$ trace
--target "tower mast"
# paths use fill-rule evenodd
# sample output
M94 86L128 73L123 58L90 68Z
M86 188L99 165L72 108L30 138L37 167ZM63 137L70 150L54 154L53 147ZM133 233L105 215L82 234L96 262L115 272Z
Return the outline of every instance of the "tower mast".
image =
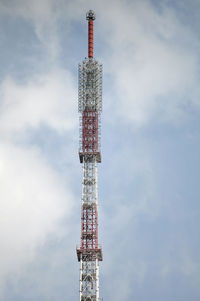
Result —
M79 64L79 85L78 108L80 115L80 134L79 157L83 167L82 184L81 241L80 247L77 250L77 256L80 263L80 301L99 301L99 261L102 261L102 250L98 243L98 202L97 163L101 163L100 140L100 120L102 109L102 65L93 58L93 25L95 18L95 13L90 9L85 16L88 21L88 57L83 62Z

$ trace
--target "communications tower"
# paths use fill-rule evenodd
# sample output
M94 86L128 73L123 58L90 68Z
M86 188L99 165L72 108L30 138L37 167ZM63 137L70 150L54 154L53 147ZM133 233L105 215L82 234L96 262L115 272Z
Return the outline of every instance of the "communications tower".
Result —
M93 23L95 19L95 13L90 9L85 16L88 21L88 57L79 64L78 110L80 114L80 141L79 156L83 171L82 180L82 202L81 225L81 242L80 247L77 248L77 256L80 263L80 301L99 301L99 261L102 261L102 250L98 243L98 194L97 171L97 163L101 163L100 140L100 120L102 108L102 65L93 58Z

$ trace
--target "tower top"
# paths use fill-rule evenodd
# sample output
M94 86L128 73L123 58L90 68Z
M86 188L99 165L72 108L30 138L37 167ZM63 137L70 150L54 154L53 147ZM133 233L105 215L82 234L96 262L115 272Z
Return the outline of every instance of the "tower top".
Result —
M87 21L91 20L95 20L96 17L94 11L93 10L89 10L86 15L86 20L89 20Z

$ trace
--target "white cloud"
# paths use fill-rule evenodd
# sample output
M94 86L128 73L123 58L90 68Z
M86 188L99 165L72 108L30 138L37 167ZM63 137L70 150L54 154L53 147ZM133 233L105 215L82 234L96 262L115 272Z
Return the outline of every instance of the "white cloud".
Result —
M173 121L183 117L184 109L184 105L189 102L191 106L196 106L196 97L194 91L198 91L198 72L197 68L198 54L193 45L198 41L188 28L179 22L173 11L164 7L159 11L152 7L148 1L136 1L128 3L120 1L113 6L113 2L108 4L104 14L100 16L105 36L112 55L105 61L106 71L112 74L114 85L112 89L115 100L115 109L120 116L140 126L148 122L155 113L158 119L163 119Z
M71 139L70 134L77 122L77 94L75 84L71 73L60 68L57 59L59 55L59 37L57 33L57 18L60 11L55 11L56 3L49 1L36 2L19 1L12 3L0 4L2 16L8 14L11 18L15 17L22 18L32 22L37 36L45 48L45 57L49 62L48 72L44 74L35 74L20 83L9 77L3 79L0 85L0 203L1 210L0 215L0 232L1 244L0 253L1 257L0 262L1 267L0 278L1 296L3 296L4 286L8 278L14 280L23 275L27 265L36 260L38 247L42 246L47 240L49 236L57 237L68 232L69 226L63 230L62 221L65 216L65 227L73 204L73 194L61 175L51 166L51 162L46 160L41 152L40 145L35 146L31 145L27 148L26 143L33 131L39 131L41 126L45 126L49 130L54 130L54 134L67 133L66 139Z
M0 15L7 15L11 18L20 18L27 21L29 25L33 27L34 32L44 48L45 55L43 59L47 61L48 65L51 64L57 66L59 63L59 57L61 49L60 38L61 38L59 30L60 30L59 26L61 25L63 20L65 23L65 40L67 40L70 33L70 21L80 19L80 16L85 15L85 3L81 1L43 0L44 1L36 0L33 1L19 0L16 1L9 1L4 3L0 3Z
M15 16L16 17L22 18L30 22L33 26L35 33L42 44L45 47L47 56L46 57L49 61L54 62L58 57L60 50L59 41L59 37L57 31L57 23L60 11L57 8L56 1L47 0L39 1L37 0L33 1L29 1L20 0L16 1L9 1L6 3L1 3L0 6L1 14L7 15L11 17Z
M102 35L109 57L105 60L104 69L111 75L112 83L109 88L115 101L112 107L114 113L138 126L148 123L151 118L172 122L182 120L188 113L186 108L188 104L199 108L198 67L198 58L197 47L199 42L187 24L182 24L178 18L174 9L169 7L165 4L161 5L159 10L148 1L109 1L105 6L105 2L91 1L86 2L79 0L67 2L51 0L29 2L20 0L12 4L2 5L2 11L12 13L32 22L37 36L45 47L48 59L56 64L60 51L59 25L64 19L66 39L70 33L70 23L83 16L88 8L96 9L97 17L95 24L95 31Z
M38 246L45 243L46 238L50 235L54 234L58 235L61 231L59 224L64 216L70 213L73 198L67 186L56 172L51 168L47 164L40 154L38 150L34 149L24 149L8 144L0 143L0 200L1 205L0 218L0 228L1 250L0 263L1 267L0 276L0 280L1 288L8 275L14 277L22 272L23 266L33 260Z
M1 268L0 275L1 299L7 279L14 281L23 275L27 265L36 260L38 247L42 246L47 241L49 236L57 237L68 232L69 227L63 230L62 221L65 216L65 226L73 204L73 193L61 176L44 157L38 144L37 148L31 144L27 149L26 143L30 138L32 131L39 131L42 126L57 133L67 133L70 140L70 131L73 130L78 121L76 100L77 96L76 88L72 75L66 70L54 66L52 70L44 74L36 74L20 83L10 77L4 78L0 85L0 205L1 209L0 216L0 234L1 244L0 253L1 257L0 262ZM47 44L47 55L54 57L55 53L50 55ZM50 29L47 24L50 20L45 23L45 28Z
M196 65L197 55L188 42L192 44L195 38L189 39L190 33L185 26L181 25L172 11L165 8L158 13L147 1L107 1L105 9L105 1L70 1L22 1L14 1L13 6L4 6L4 12L20 17L32 22L36 35L46 49L46 57L57 65L60 49L58 27L61 19L65 21L66 29L66 34L70 34L69 22L79 19L82 24L85 20L80 19L80 15L85 17L85 13L89 5L96 10L97 16L95 23L95 31L101 32L109 58L104 60L104 70L112 77L112 83L108 90L112 92L112 118L115 122L117 116L129 121L138 126L145 124L155 115L158 119L175 120L183 116L183 106L187 103L188 90L195 90L196 99L192 96L189 100L190 105L198 105L197 74ZM37 247L44 242L48 234L55 233L59 235L58 225L64 214L70 211L73 196L57 174L42 157L39 150L32 148L26 149L24 145L16 146L15 141L16 133L25 140L24 133L28 135L28 129L38 129L42 124L58 132L72 130L77 120L77 94L74 82L70 73L62 70L58 67L47 74L38 75L22 84L17 83L11 78L4 79L0 87L1 98L0 113L0 158L1 208L0 219L2 224L0 232L2 248L0 280L2 285L8 275L20 274L24 266L34 258ZM144 162L144 157L148 152L147 148L140 157L141 146L137 153L131 152L128 157L126 149L123 155L120 148L119 163L124 155L127 159L128 170L127 177L132 177L132 181L128 182L129 188L136 179L140 173L144 191L137 200L127 205L125 200L130 194L125 192L123 205L112 211L114 216L105 216L109 230L113 235L113 241L119 247L113 250L113 245L108 252L113 252L111 257L121 260L121 253L126 243L131 243L126 237L121 239L121 243L117 243L120 229L129 225L134 226L133 218L137 221L137 217L142 214L151 219L156 218L160 209L156 192L156 177L153 171L153 164L148 158ZM141 258L137 262L131 261L128 267L122 262L118 275L125 274L124 278L112 277L114 284L122 287L121 293L116 298L128 297L132 287L131 277L135 277L135 282L142 283L148 270L147 259ZM116 180L116 171L113 166L110 170L110 179ZM113 275L113 267L108 264L107 268L110 279ZM135 156L139 162L130 163L129 158ZM193 267L188 265L190 273L193 273ZM163 275L168 273L167 266L163 271ZM114 204L116 200L110 198L109 201ZM119 167L118 172L121 176Z
M48 74L40 75L36 78L31 80L24 84L16 84L10 77L4 80L0 88L1 99L0 110L0 133L6 135L21 131L21 135L26 129L33 128L38 128L43 124L58 131L69 130L73 128L76 123L75 114L77 107L75 104L76 97L73 79L67 71L57 70Z

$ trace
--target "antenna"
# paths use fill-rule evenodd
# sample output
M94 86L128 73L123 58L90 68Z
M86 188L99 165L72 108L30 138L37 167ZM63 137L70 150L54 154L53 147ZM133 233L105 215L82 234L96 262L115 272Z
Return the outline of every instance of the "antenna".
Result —
M86 15L86 20L88 20L88 58L93 58L93 22L95 19L96 18L95 15L94 11L90 10L89 10Z
M90 9L85 16L88 21L88 57L83 62L79 64L79 77L78 110L80 114L80 139L79 157L83 169L81 207L82 211L81 216L81 240L80 247L77 247L77 257L80 264L80 301L99 301L99 261L103 261L102 249L98 242L98 182L97 175L98 169L97 165L101 162L100 139L100 123L102 107L102 65L97 61L93 59L93 22L95 19L95 13Z

